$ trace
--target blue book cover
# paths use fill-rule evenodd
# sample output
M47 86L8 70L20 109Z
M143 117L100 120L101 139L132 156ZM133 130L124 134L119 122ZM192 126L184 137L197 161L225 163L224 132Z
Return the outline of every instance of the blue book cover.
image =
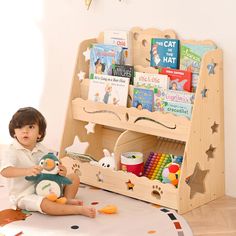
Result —
M99 44L93 44L91 48L90 49L90 76L90 80L94 75L95 74L112 75L112 65L115 64L122 64L123 62L123 48L115 45Z
M134 87L133 92L133 107L135 107L140 110L145 109L150 110L148 111L153 111L153 102L154 94L153 90L142 88L140 88Z
M179 40L177 39L154 38L153 38L151 40L151 60L150 65L153 67L165 67L175 69L177 69L179 65Z

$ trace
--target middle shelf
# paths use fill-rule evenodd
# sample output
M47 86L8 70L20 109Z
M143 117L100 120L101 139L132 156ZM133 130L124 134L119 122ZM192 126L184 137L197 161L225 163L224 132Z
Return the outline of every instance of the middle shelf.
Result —
M128 107L115 106L111 104L104 104L82 99L83 98L76 98L72 101L72 105L73 117L74 119L109 126L126 130L129 130L158 136L186 142L188 139L191 121L184 117L176 116L170 113L152 112L145 110L139 110L133 107L127 108Z

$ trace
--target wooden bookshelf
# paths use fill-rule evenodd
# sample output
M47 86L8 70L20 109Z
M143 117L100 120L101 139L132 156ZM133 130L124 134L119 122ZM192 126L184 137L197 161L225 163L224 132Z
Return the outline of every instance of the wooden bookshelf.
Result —
M79 46L75 69L61 144L60 157L70 171L77 172L80 176L81 182L128 196L178 210L180 214L202 205L224 195L224 136L223 81L223 59L222 51L217 49L207 52L202 59L200 72L191 120L168 113L152 112L145 110L140 111L131 107L122 107L93 102L87 100L89 84L89 61L85 61L85 57L83 54L92 43L104 41L102 32L97 38L85 40ZM170 184L164 184L157 180L152 180L119 170L120 156L123 152L133 151L144 152L145 162L149 151L169 153L183 156L183 160L178 188ZM148 43L152 37L160 37L177 38L176 33L172 30L161 31L156 29L143 29L136 27L131 30L133 37L132 42L134 67L148 69L149 65L145 59L150 57L150 47ZM117 164L117 171L94 166L87 162L83 162L66 156L65 149L73 143L75 136L78 136L81 141L90 143L86 153L98 160L103 157L103 149L106 148L114 153ZM85 127L89 121L96 124L94 133L87 133ZM147 117L160 123L155 123L145 120L134 122L140 117ZM81 81L77 78L80 71L85 72L85 79ZM195 44L214 43L210 41L188 41ZM208 65L214 63L214 73L209 73ZM130 190L127 184L131 182L133 186ZM109 113L95 112L105 110ZM130 94L133 87L130 85Z

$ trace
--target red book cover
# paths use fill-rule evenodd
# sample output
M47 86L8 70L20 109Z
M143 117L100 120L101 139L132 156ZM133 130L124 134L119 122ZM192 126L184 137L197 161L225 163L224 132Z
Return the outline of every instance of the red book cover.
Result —
M160 72L160 74L165 74L169 76L169 89L182 91L186 91L191 92L192 77L192 73L190 71L175 69L166 68L162 68Z

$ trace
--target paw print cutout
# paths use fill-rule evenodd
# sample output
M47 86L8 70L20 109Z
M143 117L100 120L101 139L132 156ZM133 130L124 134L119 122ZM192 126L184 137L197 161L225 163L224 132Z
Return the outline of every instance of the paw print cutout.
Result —
M81 173L79 164L75 163L72 165L72 171L79 176L81 176Z
M163 193L162 189L157 185L153 185L152 189L153 187L153 189L151 193L152 195L153 196L158 199L161 199L161 196Z

